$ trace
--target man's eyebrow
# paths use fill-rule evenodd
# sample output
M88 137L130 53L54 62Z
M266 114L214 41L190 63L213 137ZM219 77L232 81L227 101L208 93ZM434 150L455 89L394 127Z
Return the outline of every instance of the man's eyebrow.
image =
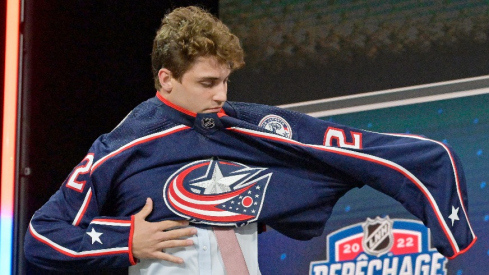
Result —
M207 80L216 81L214 80L219 80L222 78L218 77L208 76L204 76L202 77L198 77L199 82L200 81ZM228 76L223 79L225 79L229 78L229 76Z
M218 77L204 76L205 77L200 77L197 79L202 80L217 80L220 78Z

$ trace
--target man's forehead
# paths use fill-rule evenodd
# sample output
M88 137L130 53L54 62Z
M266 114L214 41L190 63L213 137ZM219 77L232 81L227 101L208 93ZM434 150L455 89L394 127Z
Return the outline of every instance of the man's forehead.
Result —
M210 78L218 78L222 77L222 74L226 76L230 74L231 70L229 63L219 62L216 57L210 56L212 57L198 57L194 62L187 72L192 71L192 73L199 77Z

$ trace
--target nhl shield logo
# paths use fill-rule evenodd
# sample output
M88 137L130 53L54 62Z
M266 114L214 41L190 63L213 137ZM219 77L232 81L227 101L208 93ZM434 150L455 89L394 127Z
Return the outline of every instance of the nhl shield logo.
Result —
M374 219L367 218L367 220L364 225L362 225L364 233L362 244L365 252L375 256L379 256L388 252L389 252L393 245L393 241L392 226L393 223L388 216L385 219L378 217Z
M181 168L168 178L163 190L163 197L168 208L176 214L191 220L196 223L215 225L243 226L258 219L265 197L266 190L272 173L267 172L267 168L250 167L236 162L213 159L207 159L193 162Z
M203 118L201 121L202 128L203 127L207 129L210 129L215 127L215 122L213 118Z

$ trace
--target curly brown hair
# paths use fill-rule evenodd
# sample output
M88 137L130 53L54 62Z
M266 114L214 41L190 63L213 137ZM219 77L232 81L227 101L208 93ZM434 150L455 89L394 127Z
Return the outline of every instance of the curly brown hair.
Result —
M161 68L165 68L171 71L174 78L180 80L183 75L198 57L207 56L215 56L220 63L228 63L232 71L244 66L244 54L238 37L231 33L228 27L215 17L199 7L191 6L190 7L178 8L167 14L162 20L162 24L157 33L153 43L152 60L152 69L156 90L161 88L158 77L158 73Z

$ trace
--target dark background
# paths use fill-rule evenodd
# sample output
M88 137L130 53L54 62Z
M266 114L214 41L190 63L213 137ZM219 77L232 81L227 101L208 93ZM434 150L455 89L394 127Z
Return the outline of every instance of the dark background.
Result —
M59 187L71 170L85 155L92 142L101 134L112 130L134 106L155 94L150 66L150 56L153 38L165 13L175 7L196 4L208 9L219 17L219 1L161 1L157 0L135 1L106 0L100 1L66 0L25 0L25 22L22 27L24 38L22 122L20 171L30 167L30 175L20 175L21 211L17 215L17 230L16 234L17 258L20 262L19 274L50 274L23 261L22 239L30 217ZM360 54L344 59L340 53L337 58L328 61L327 66L304 62L297 56L287 58L288 69L278 70L266 64L280 64L280 57L264 64L254 63L252 52L246 58L248 66L232 75L229 90L229 100L264 103L272 105L408 86L489 74L489 67L484 61L489 59L488 43L477 44L466 40L447 50L443 44L435 45L432 52L420 52L408 49L401 53L386 52L371 60ZM253 45L261 45L248 36L243 42L245 50L249 51ZM100 270L99 274L118 274ZM249 22L238 22L245 25Z

